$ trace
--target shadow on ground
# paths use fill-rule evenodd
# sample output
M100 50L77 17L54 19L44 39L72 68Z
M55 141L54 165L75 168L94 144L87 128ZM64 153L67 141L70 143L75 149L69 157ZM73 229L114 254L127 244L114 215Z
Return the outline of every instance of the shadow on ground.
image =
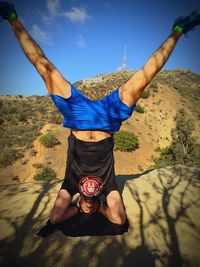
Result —
M38 266L75 266L94 266L148 267L163 266L178 267L187 266L196 267L200 266L200 260L198 249L200 242L199 214L200 200L199 190L200 186L200 169L194 167L176 166L157 170L138 175L123 175L117 177L121 192L122 190L130 225L128 233L118 236L99 236L69 237L58 231L44 239L38 239L32 235L46 220L61 182L56 182L52 184L37 185L7 186L0 189L1 212L1 228L4 232L0 241L0 252L1 266L5 267L9 266Z

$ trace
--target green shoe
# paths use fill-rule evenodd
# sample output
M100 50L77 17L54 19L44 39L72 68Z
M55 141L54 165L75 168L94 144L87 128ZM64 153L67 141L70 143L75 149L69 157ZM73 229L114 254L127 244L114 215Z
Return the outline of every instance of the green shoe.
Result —
M188 16L183 16L176 19L174 24L172 28L172 31L178 31L185 34L189 31L193 30L195 26L200 25L200 9L193 12Z
M16 18L17 18L17 13L15 9L14 5L8 2L2 1L0 1L0 19L3 20L7 20L11 21Z

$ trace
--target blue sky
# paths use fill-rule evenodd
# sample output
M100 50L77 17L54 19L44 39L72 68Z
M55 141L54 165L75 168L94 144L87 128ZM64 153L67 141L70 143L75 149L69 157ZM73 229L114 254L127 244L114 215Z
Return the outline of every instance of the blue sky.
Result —
M15 6L19 17L27 30L38 43L47 57L71 83L92 77L98 74L103 74L117 71L123 62L123 52L126 44L127 50L127 65L129 69L134 70L141 68L151 54L157 49L170 33L171 28L175 19L180 16L189 14L194 10L200 7L199 1L192 0L168 1L151 0L147 1L141 0L87 0L83 1L75 0L12 0ZM46 95L47 92L43 81L34 68L29 62L23 53L8 23L4 21L0 23L0 94L20 95ZM200 26L194 31L189 34L189 38L182 37L169 60L163 69L186 68L200 74L200 52L199 48L200 40Z

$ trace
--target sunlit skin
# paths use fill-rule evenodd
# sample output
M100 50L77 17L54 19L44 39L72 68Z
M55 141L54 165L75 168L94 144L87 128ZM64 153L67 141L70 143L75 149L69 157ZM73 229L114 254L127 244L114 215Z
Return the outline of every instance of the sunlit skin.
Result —
M99 207L99 204L97 200L94 204L94 202L90 202L86 200L83 199L85 198L80 197L80 201L79 204L81 208L84 213L91 214L97 211Z
M48 60L43 52L39 46L26 31L19 19L16 19L10 23L15 34L25 54L30 61L35 67L43 79L46 85L49 94L59 95L68 99L71 95L71 85L61 74L53 64ZM168 59L182 33L176 32L172 32L162 45L158 48L141 69L136 72L126 83L119 88L119 94L121 99L125 104L129 106L133 106L137 101L146 87L150 82L156 74L162 67ZM112 135L112 132L106 131L83 131L72 129L73 134L79 139L85 141L96 142L104 139Z
M42 50L25 29L18 18L17 18L10 22L12 28L23 51L26 56L36 69L44 81L49 94L59 95L67 99L71 96L71 84L67 81L53 64L47 58ZM136 104L137 101L140 97L146 87L163 66L171 54L177 42L182 34L176 31L171 33L163 43L150 57L141 69L138 70L126 83L119 87L119 97L123 103L130 107ZM106 197L106 205L101 205L99 211L112 222L121 225L125 223L126 217L126 212L122 197L119 192L113 190ZM66 189L61 189L58 193L54 206L51 212L50 220L53 224L67 219L78 213L78 208L70 206L72 198ZM76 129L71 129L76 138L88 142L96 142L104 139L112 135L112 132L99 130L95 131L92 130L84 131ZM84 201L80 204L85 213L94 213L94 208L88 203Z

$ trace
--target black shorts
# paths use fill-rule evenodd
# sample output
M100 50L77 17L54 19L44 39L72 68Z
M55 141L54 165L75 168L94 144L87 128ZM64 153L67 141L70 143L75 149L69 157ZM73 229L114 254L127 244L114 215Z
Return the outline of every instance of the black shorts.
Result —
M64 180L62 184L61 189L66 189L72 197L77 193L81 193L79 189L79 183L82 178L86 176L95 176L100 177L103 182L102 194L106 197L111 191L116 190L118 191L118 189L115 178L114 163L113 150L114 146L113 137L110 137L97 142L86 142L78 139L71 133L68 139L68 148L66 169L65 176Z

